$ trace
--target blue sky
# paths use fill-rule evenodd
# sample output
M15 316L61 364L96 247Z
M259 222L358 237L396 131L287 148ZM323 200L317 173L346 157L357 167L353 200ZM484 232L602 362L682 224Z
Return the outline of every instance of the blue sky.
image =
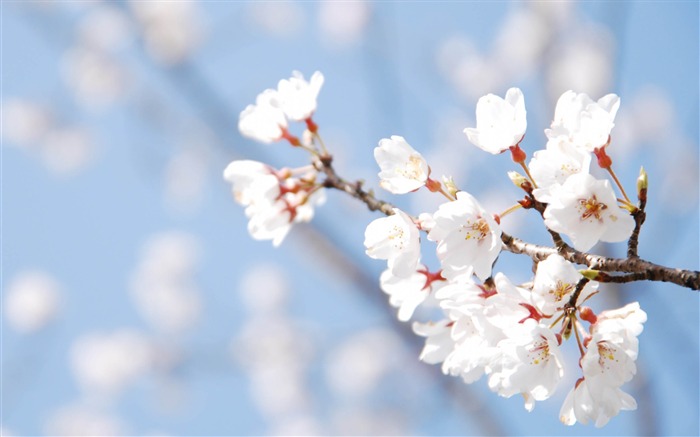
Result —
M323 434L454 434L698 435L698 293L665 284L637 283L614 287L596 304L603 310L637 300L650 317L640 340L639 375L628 387L641 405L637 412L623 412L601 431L590 426L563 427L556 417L568 387L527 414L520 398L502 399L489 392L484 380L467 386L416 360L421 343L397 323L377 285L383 264L364 256L363 229L376 216L335 192L310 225L295 227L280 248L249 238L242 209L234 202L220 174L231 159L258 159L276 166L304 166L307 156L282 144L258 145L237 133L237 114L260 93L297 69L307 76L319 69L326 77L315 118L343 176L363 180L380 194L372 151L379 139L400 134L428 157L435 173L451 174L467 190L505 208L517 194L504 174L513 164L504 156L487 156L466 142L461 129L474 125L475 100L486 91L502 95L509 86L522 87L528 110L528 133L522 147L530 154L542 146L558 93L580 85L595 98L612 91L622 98L610 153L621 180L631 191L640 165L648 169L650 184L649 214L640 241L640 256L665 265L698 270L698 2L587 2L568 6L503 2L381 2L365 4L354 28L350 13L334 22L320 3L199 2L181 18L160 11L191 44L172 52L151 49L138 11L131 3L57 2L42 6L19 2L2 2L2 297L20 272L40 269L60 283L61 309L48 327L31 334L18 333L2 316L2 427L15 435L49 434L60 408L76 404L120 422L125 434L244 435L314 429ZM202 308L194 323L169 332L153 324L134 303L134 277L146 262L148 242L160 236L186 235L196 242L187 281ZM101 397L78 382L72 358L77 341L90 333L109 333L128 328L139 333L168 356L134 378L116 394ZM309 351L295 358L271 354L272 361L299 362L304 406L281 404L275 409L255 389L255 371L241 362L243 332L269 316L293 332L289 349ZM6 120L10 103L19 99L51 110L54 118L48 133L76 128L89 137L88 146L66 149L65 140L18 142ZM287 300L270 314L245 302L243 279L262 267L286 277ZM361 350L347 378L367 366L378 371L372 390L338 389L329 375L344 350ZM528 241L547 242L538 222L524 214L507 225ZM517 280L529 280L529 262L504 255L498 266ZM426 195L402 198L382 192L382 196L415 213L432 210ZM523 27L522 40L503 37L506 22L514 29L525 13L542 27ZM94 42L110 30L108 16L125 26L115 44ZM95 52L118 67L86 72ZM621 244L595 247L615 256L624 253ZM261 275L259 293L272 288ZM524 52L541 43L529 59ZM188 38L186 22L196 29Z

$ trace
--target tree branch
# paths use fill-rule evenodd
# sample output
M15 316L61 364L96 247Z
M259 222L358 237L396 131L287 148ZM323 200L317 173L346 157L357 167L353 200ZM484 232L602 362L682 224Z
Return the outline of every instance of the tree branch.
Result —
M525 242L506 233L502 233L501 237L505 250L515 254L524 254L528 256L535 262L541 261L553 254L559 254L568 261L577 264L586 266L590 269L597 270L601 272L626 273L631 274L618 276L614 275L602 274L596 280L603 282L623 283L644 280L668 282L695 290L700 290L700 272L666 267L642 259L636 256L636 243L634 243L635 255L624 259L607 257L578 251L566 244L558 233L550 232L557 247L542 246ZM372 191L365 191L360 181L351 183L345 180L338 175L332 165L332 156L324 155L315 160L315 165L317 169L325 174L324 187L340 190L363 202L372 211L379 211L386 215L393 215L394 204L377 199ZM641 215L635 216L637 236L644 220L644 210L640 207ZM531 197L532 204L531 208L543 213L543 205Z
M372 191L365 191L362 187L362 181L351 183L338 176L332 165L332 156L326 155L318 158L315 164L319 170L325 174L326 178L323 185L327 188L333 188L344 192L356 198L366 204L371 211L379 211L388 216L394 214L393 210L394 205L384 201L376 199Z
M603 280L600 282L630 282L638 280L669 282L695 290L700 289L700 272L696 271L679 269L662 266L637 257L624 259L607 257L581 252L568 246L559 249L528 243L502 232L502 240L506 250L516 254L526 254L536 261L543 260L553 253L557 253L570 262L587 266L589 269L598 270L604 272L632 273L636 275L628 275L623 279L615 279ZM608 275L606 279L614 277Z

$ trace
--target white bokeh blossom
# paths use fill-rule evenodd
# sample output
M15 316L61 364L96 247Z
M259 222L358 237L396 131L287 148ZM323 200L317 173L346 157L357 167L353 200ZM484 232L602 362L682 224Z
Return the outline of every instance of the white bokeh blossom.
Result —
M294 71L289 79L283 79L279 81L277 90L279 102L279 107L291 121L302 121L310 118L316 109L317 105L317 98L324 81L324 77L322 73L318 71L314 72L308 83L300 72Z
M248 105L240 114L238 127L241 134L245 136L263 143L271 143L282 138L288 126L287 119L284 112L280 107L280 100L277 90L267 89L258 95L254 105Z
M43 271L37 270L26 270L15 275L8 283L3 286L3 315L9 326L19 332L27 334L39 331L54 319L59 310L60 304L61 287L53 276Z

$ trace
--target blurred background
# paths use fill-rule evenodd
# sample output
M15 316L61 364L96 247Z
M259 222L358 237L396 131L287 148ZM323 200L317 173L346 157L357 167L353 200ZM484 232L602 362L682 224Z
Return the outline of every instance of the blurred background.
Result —
M249 238L243 209L235 203L221 173L232 159L256 159L278 167L305 165L308 156L284 144L259 145L241 137L237 130L238 113L260 93L298 69L308 77L319 69L326 77L314 118L342 176L379 188L372 151L381 138L400 134L427 158L435 175L450 175L494 212L506 209L519 195L504 173L516 169L507 156L491 156L470 145L461 130L474 126L475 101L489 91L502 96L511 85L524 89L529 129L522 146L529 156L543 146L557 97L569 88L597 99L612 91L622 97L609 151L622 182L631 193L641 164L650 175L648 218L639 241L641 257L669 266L698 270L698 63L698 2L291 2L7 1L2 4L2 435L401 435L699 435L699 305L697 292L666 284L638 283L604 287L592 304L597 311L639 301L649 317L641 338L637 377L623 387L638 400L638 411L622 413L601 430L588 426L563 427L557 418L562 401L578 376L576 344L566 344L568 371L556 395L527 414L519 397L504 400L489 392L485 379L468 386L417 360L423 342L398 322L377 284L385 263L366 258L362 241L365 226L377 216L349 197L333 191L311 224L295 226L280 248ZM521 211L504 220L504 229L533 243L549 243L537 216ZM441 199L426 192L397 196L376 192L413 214L433 211ZM496 266L517 281L530 280L530 262L504 253ZM621 244L595 246L598 253L623 257Z

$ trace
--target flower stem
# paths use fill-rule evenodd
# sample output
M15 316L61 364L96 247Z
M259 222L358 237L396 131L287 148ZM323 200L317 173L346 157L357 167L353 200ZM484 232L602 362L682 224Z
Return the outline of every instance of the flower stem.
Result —
M538 188L536 183L534 179L530 173L528 166L524 163L526 162L520 162L521 167L522 167L526 174L528 178L532 184L534 188Z
M552 329L558 322L562 320L562 319L565 315L565 313L563 312L550 324L549 329Z
M315 132L313 132L314 137L318 140L321 147L321 154L324 156L328 156L328 152L324 142L320 135L317 131Z
M520 203L516 203L516 204L507 209L501 213L500 212L499 217L503 217L523 207L522 206Z
M612 168L612 166L610 166L605 169L608 171L620 190L626 202L630 205L632 205L632 203L626 193L623 187Z
M579 324L577 319L573 313L570 317L574 318L573 319L572 323L574 324L574 328L573 328L577 342L577 344L582 358L585 354L585 353L581 340L579 332Z

